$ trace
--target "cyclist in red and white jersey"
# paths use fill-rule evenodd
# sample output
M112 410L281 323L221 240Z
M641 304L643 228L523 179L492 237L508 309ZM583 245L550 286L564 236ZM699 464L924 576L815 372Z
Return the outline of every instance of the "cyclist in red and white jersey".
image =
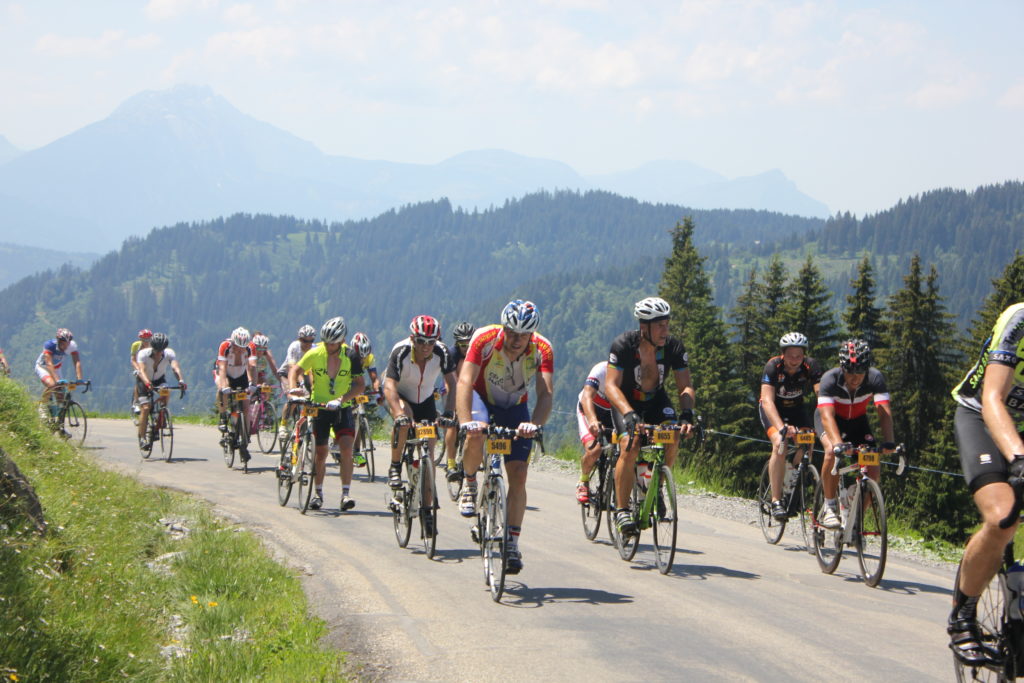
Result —
M514 300L507 304L501 313L501 324L482 327L473 335L458 381L456 404L459 420L466 433L464 452L465 485L460 501L460 513L466 517L474 515L477 490L477 473L483 458L484 432L489 423L516 429L519 437L513 441L511 454L504 457L508 486L508 539L506 571L511 574L518 574L524 565L518 543L527 502L526 485L531 439L548 419L552 409L554 363L552 346L548 340L536 332L539 321L539 311L531 301ZM532 419L527 404L530 380L535 383L536 400Z
M415 317L410 324L410 336L395 344L390 353L385 373L384 390L385 400L394 420L396 432L392 447L389 483L392 488L399 489L402 485L400 467L408 430L401 427L424 420L435 421L437 416L434 394L434 387L438 378L443 376L449 390L445 401L449 414L454 406L455 384L454 364L450 351L440 340L441 330L439 322L431 316L421 315ZM432 460L436 439L431 439L428 444L428 451Z
M578 398L576 412L579 436L584 447L584 454L581 460L581 475L576 490L577 501L582 504L589 503L589 481L594 466L601 452L601 443L599 439L602 429L614 429L611 406L605 393L605 386L608 361L602 361L594 366L590 371Z
M224 340L219 346L215 372L215 380L218 391L218 402L220 413L219 429L223 432L227 432L228 406L229 402L227 396L230 392L248 389L255 386L255 370L249 363L250 352L249 345L251 337L247 329L238 326L232 333L229 339ZM241 443L239 450L243 461L249 461L248 443ZM243 419L248 421L248 398L242 402L241 408Z
M249 347L250 354L248 362L255 372L256 385L266 383L271 378L279 374L279 370L273 355L269 348L270 340L263 332L256 331L253 335Z
M871 366L873 358L868 344L863 339L851 339L840 343L838 358L839 366L824 373L819 384L817 409L814 416L815 428L824 450L821 476L825 499L820 523L827 528L840 528L842 523L836 509L837 501L838 475L832 474L835 457L833 448L845 444L854 446L875 444L875 438L871 431L867 416L867 406L873 402L877 413L884 441L881 445L883 452L895 450L893 424L889 395L882 372ZM869 466L868 475L877 482L880 475L880 466Z

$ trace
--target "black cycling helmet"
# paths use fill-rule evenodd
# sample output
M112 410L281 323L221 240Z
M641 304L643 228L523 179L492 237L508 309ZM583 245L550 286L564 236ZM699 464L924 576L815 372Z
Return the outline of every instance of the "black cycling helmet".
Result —
M470 340L475 331L475 327L467 321L461 321L455 325L453 332L453 336L456 342L464 342Z
M838 356L839 364L843 371L853 373L866 373L872 363L872 353L868 344L864 339L850 339L840 343Z
M152 335L150 342L152 348L157 351L163 351L169 346L169 340L166 334L158 332Z

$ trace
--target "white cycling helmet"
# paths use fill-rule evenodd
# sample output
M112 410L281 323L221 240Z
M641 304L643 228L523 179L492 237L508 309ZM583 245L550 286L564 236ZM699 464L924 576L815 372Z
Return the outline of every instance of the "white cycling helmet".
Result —
M241 347L247 346L250 341L250 333L245 327L237 327L231 334L231 340L234 345Z
M297 338L306 338L315 337L316 331L314 327L310 325L306 324L299 328L297 335Z
M320 339L325 343L334 343L341 342L346 338L347 329L345 321L343 317L339 316L325 322L321 328L320 333Z
M539 312L533 302L516 299L509 302L504 308L501 314L501 321L503 326L516 333L534 332L539 324Z
M352 339L352 345L357 351L361 358L364 358L370 354L372 350L372 345L367 335L361 332L357 332Z
M660 320L669 317L671 309L669 304L664 299L657 297L647 297L635 303L634 310L634 317L640 321L649 322Z
M266 335L262 334L255 334L252 339L252 344L258 349L266 349L269 347L270 341Z
M799 332L790 332L781 337L779 343L781 350L790 347L801 347L806 351L808 348L808 340L806 336Z

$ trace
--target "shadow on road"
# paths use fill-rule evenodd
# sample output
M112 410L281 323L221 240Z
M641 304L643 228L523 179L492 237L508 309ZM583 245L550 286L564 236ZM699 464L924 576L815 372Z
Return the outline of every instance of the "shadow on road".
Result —
M151 457L143 462L162 462L166 464L182 464L192 462L207 462L208 458L183 458L173 457L169 461L165 459L157 457Z
M909 581L895 580L891 580L883 578L878 585L876 590L894 593L900 593L911 595L926 593L945 595L952 595L952 590L951 586L938 586L931 584ZM849 576L844 579L848 582L862 583L862 578L858 575L856 576Z
M760 574L753 573L716 566L708 565L686 565L675 562L667 575L694 580L705 580L717 576L728 578L752 580L761 578ZM647 571L658 570L655 563L644 563L631 566L633 570ZM681 552L677 550L677 555Z
M475 559L479 562L480 554L479 549L456 548L449 549L437 548L434 559L438 561L452 564L461 563L468 559ZM421 549L420 554L426 554Z
M589 589L577 587L556 587L532 588L520 582L511 581L506 577L506 584L505 593L501 603L506 606L520 608L536 608L553 603L569 603L599 605L606 605L629 604L633 602L633 596L594 589Z

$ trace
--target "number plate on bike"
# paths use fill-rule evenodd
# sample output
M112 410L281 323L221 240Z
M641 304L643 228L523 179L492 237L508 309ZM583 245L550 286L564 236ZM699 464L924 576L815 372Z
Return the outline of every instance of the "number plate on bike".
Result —
M423 439L429 439L436 438L436 431L435 427L431 425L425 426L416 426L416 438Z
M877 466L880 462L880 456L878 451L860 451L859 455L858 464L861 466Z
M170 389L169 389L165 387L161 387L160 389L159 387L158 393L161 398L165 398L169 397L170 393Z
M270 395L274 389L270 386L264 386L262 387L261 388L261 392L265 395Z
M803 445L813 445L815 441L815 436L813 432L798 432L796 436L796 443Z
M653 443L658 444L665 444L674 443L675 439L675 431L668 429L656 429L653 433Z
M505 455L511 455L511 439L488 439L488 449L490 453Z
M240 401L238 402L245 401L247 398L247 393L244 391L239 391L241 392L236 392L234 396L236 401Z
M356 396L356 403L359 404L363 404L367 403L369 399L366 395L360 395Z
M303 415L309 417L316 417L318 413L318 407L304 406L303 409Z

